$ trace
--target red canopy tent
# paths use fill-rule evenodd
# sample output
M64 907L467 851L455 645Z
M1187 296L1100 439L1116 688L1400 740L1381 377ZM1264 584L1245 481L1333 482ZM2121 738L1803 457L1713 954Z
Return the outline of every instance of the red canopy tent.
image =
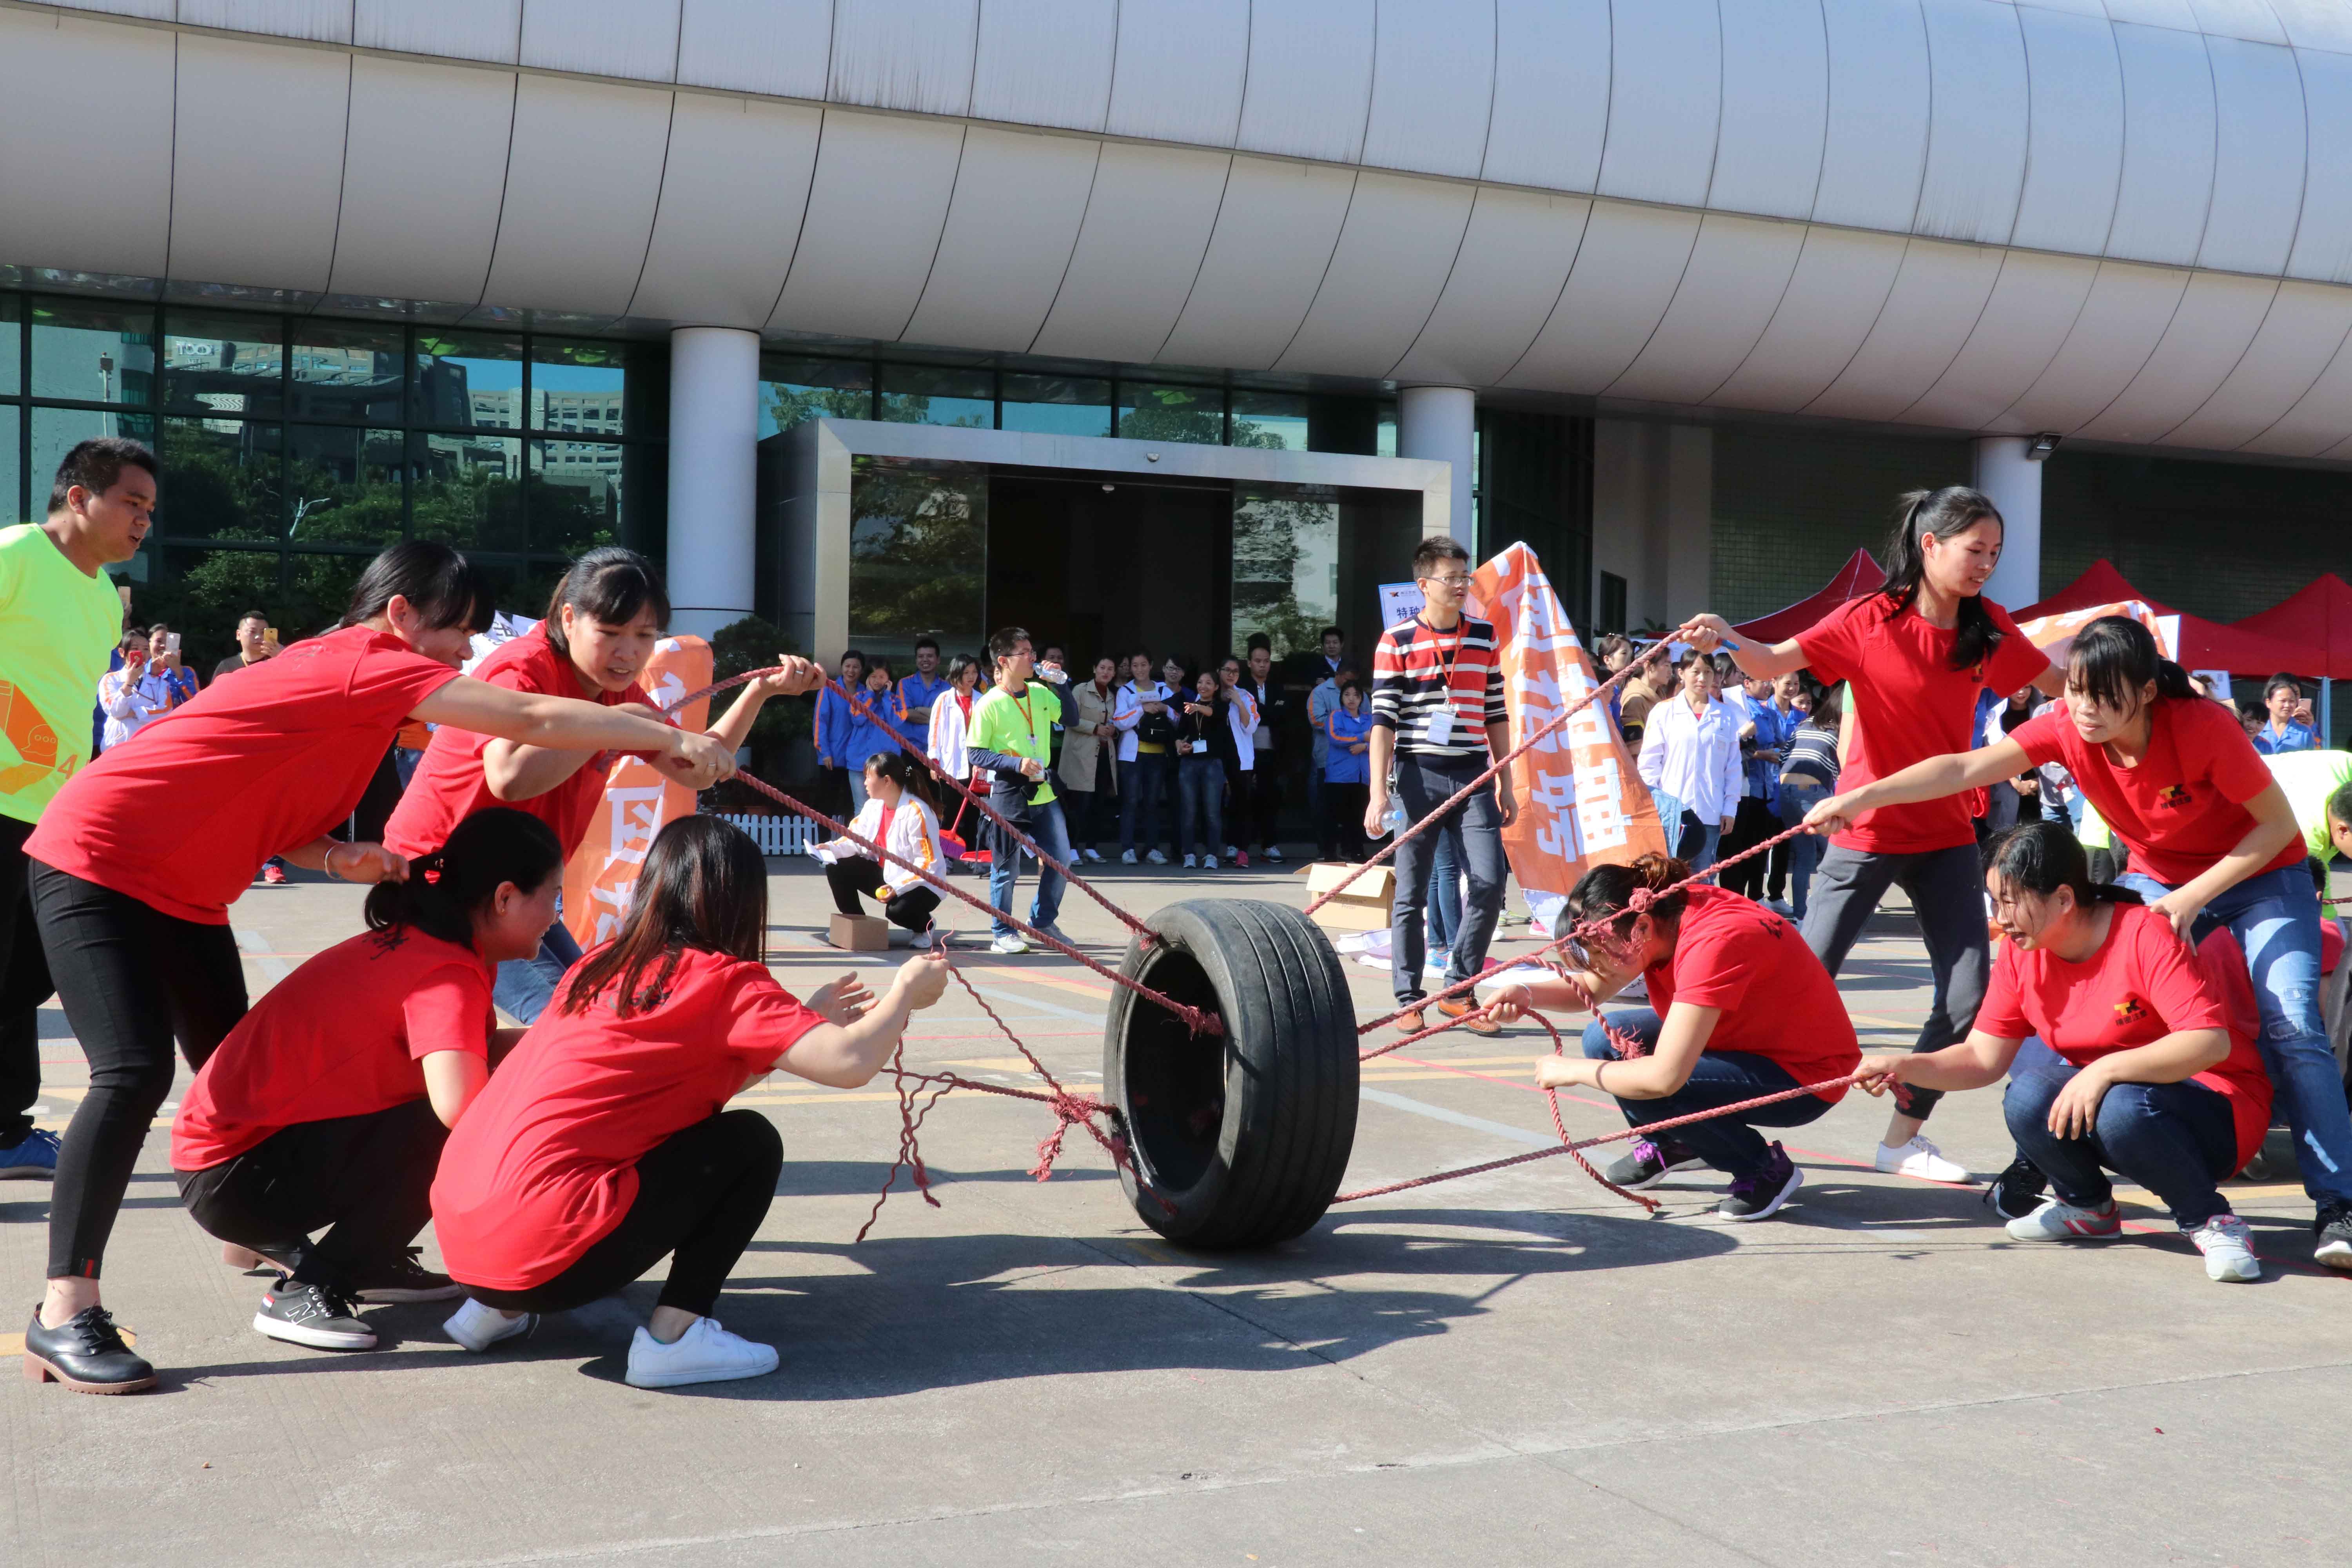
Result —
M1807 630L1847 601L1874 591L1885 582L1887 576L1866 550L1858 549L1824 587L1800 602L1758 618L1739 624L1733 628L1744 640L1768 644L1781 642Z
M2352 584L2328 572L2274 607L2234 623L2239 628L2317 651L2324 666L2316 672L2331 679L2352 679Z
M2238 626L2214 622L2174 609L2135 587L2108 560L2101 558L2064 588L2034 605L2011 611L2018 622L2131 598L2146 603L2158 616L2179 616L2180 663L2189 668L2264 675L2282 670L2315 678L2326 674L2320 645L2285 639Z

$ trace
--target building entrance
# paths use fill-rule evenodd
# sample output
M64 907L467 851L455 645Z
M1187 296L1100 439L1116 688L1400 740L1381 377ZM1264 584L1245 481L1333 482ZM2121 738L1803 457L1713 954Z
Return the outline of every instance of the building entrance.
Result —
M989 477L986 616L990 629L1014 624L1028 628L1040 650L1050 643L1062 645L1072 662L1074 678L1084 679L1095 658L1106 653L1120 658L1140 647L1159 665L1172 654L1193 663L1223 653L1232 616L1232 485L1218 480L1194 485L1129 481L1123 477L998 469Z

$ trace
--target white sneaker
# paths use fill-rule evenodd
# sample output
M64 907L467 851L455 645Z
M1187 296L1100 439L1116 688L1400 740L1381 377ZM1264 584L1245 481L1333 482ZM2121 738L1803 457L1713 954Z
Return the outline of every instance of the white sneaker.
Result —
M1104 857L1097 851L1091 847L1087 847L1080 852L1085 861L1096 864L1103 863Z
M775 1371L779 1364L779 1352L772 1346L750 1342L724 1331L717 1320L706 1317L698 1319L678 1340L666 1345L655 1340L643 1325L636 1329L628 1353L625 1382L635 1388L658 1388L754 1377Z
M1974 1184L1969 1171L1943 1157L1938 1147L1922 1135L1916 1135L1904 1144L1890 1148L1882 1142L1874 1148L1874 1163L1878 1172L1956 1184Z
M2051 1197L2024 1217L2008 1222L2004 1229L2012 1239L2030 1242L2101 1239L2114 1238L2121 1234L2120 1213L2112 1198L2103 1207L2093 1209L2079 1207Z
M994 938L991 944L991 952L999 954L1023 954L1032 951L1030 944L1017 933L1009 933Z
M1121 852L1120 862L1127 865L1133 865L1138 863L1138 857L1135 850L1129 848Z
M1155 865L1167 865L1171 863L1170 857L1156 847L1149 851L1146 858L1149 863Z
M472 1352L481 1353L501 1340L530 1334L538 1323L538 1314L527 1313L509 1319L499 1310L468 1297L445 1322L443 1328L452 1340Z
M1271 863L1284 863L1285 858L1277 847L1268 846L1265 852L1265 858Z
M1235 846L1229 844L1223 847L1223 856L1230 860L1238 859L1240 852Z
M2252 1249L2250 1227L2235 1214L2224 1213L2212 1217L2188 1235L2204 1256L2207 1277L2217 1282L2248 1282L2262 1279L2262 1265Z
M1198 858L1197 854L1189 852L1183 856L1182 862L1183 868L1196 868Z
M1217 857L1213 854L1202 856L1201 869L1213 869L1218 868L1219 862Z

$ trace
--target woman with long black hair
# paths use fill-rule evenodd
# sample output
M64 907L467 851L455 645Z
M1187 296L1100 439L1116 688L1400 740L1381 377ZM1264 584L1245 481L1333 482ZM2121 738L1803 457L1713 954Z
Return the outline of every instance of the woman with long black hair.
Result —
M723 744L632 710L509 690L458 673L471 634L489 623L491 595L479 571L448 545L417 540L388 549L362 571L340 626L207 690L152 727L136 744L101 757L66 784L26 847L37 921L61 1005L89 1062L90 1085L63 1139L50 1211L48 1285L26 1334L27 1348L79 1392L124 1392L153 1385L153 1368L126 1346L100 1300L101 1256L145 1134L173 1079L173 1041L198 1069L247 1010L246 988L226 910L272 856L363 885L406 875L405 859L381 846L327 837L353 810L401 725L412 717L546 747L639 752L674 760L673 776L698 789L733 773Z
M1714 614L1696 616L1675 633L1705 651L1727 646L1743 672L1766 677L1806 667L1824 684L1849 683L1848 752L1841 782L1853 786L1970 744L1979 693L2033 686L2058 696L2062 678L2000 605L1981 595L2001 552L2004 524L1991 500L1974 489L1950 487L1901 497L1899 521L1887 547L1889 578L1880 591L1850 602L1795 637L1769 647L1739 646L1728 623ZM1959 801L1946 801L1880 812L1868 825L1837 834L1814 871L1803 928L1806 943L1834 976L1889 888L1903 888L1918 920L1934 976L1934 1003L1914 1048L1933 1051L1965 1037L1983 996L1990 963L1972 818ZM1876 1169L1950 1183L1971 1179L1920 1133L1938 1095L1924 1087L1902 1097L1873 1156Z

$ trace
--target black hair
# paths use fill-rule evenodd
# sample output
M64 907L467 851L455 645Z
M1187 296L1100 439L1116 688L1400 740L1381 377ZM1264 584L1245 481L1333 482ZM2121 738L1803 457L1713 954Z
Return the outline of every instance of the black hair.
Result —
M1334 637L1340 637L1344 645L1346 632L1339 626L1326 626L1318 632L1317 640L1318 645L1325 639Z
M860 664L862 669L866 662L866 656L861 650L855 648L845 649L837 667L837 670L845 667L848 661L855 659Z
M988 650L992 661L1001 661L1013 656L1024 640L1034 641L1029 631L1018 626L1007 626L998 630L989 638Z
M2265 683L2263 689L2263 698L2266 702L2273 691L2284 687L2293 690L2299 701L2303 695L2302 684L2298 678L2288 672L2280 672L2273 675Z
M928 766L919 766L910 754L902 750L894 749L872 752L861 766L861 773L869 770L896 784L904 791L937 809L937 803L932 795Z
M391 547L373 558L361 574L338 628L355 626L385 613L393 596L404 597L423 618L425 630L461 626L477 634L488 628L495 612L493 587L462 553L443 542L415 539Z
M958 680L966 670L978 672L981 662L971 655L960 653L950 658L945 668L945 677L950 684Z
M672 610L658 573L645 556L619 545L593 548L574 561L552 591L545 617L546 639L560 653L569 655L560 612L564 607L604 626L625 626L650 606L654 613L656 630L666 629Z
M1810 721L1816 727L1825 730L1837 730L1843 723L1843 687L1840 684L1819 689L1814 697Z
M452 944L471 947L474 915L491 901L500 885L510 883L525 893L535 892L562 869L564 856L554 830L542 819L514 808L495 806L479 809L460 821L439 849L410 861L407 880L378 882L366 896L363 920L372 931L409 926Z
M1271 653L1271 637L1264 632L1253 633L1247 639L1245 646L1245 655L1263 649Z
M1364 689L1360 680L1352 677L1339 679L1337 690L1343 699L1346 693L1354 691L1362 696Z
M751 963L763 963L768 895L765 860L752 838L717 815L698 814L674 818L656 835L641 870L629 910L615 939L588 953L568 974L556 1006L561 1014L580 1013L609 987L614 988L614 1008L621 1018L659 1005L687 950L708 951Z
M913 646L914 649L918 653L927 647L936 653L940 651L940 646L935 637L927 635L918 637Z
M265 613L258 609L249 609L240 613L234 624L240 625L248 620L256 620L262 621L266 626L268 618Z
M2330 795L2325 809L2331 824L2352 824L2352 783L2347 783Z
M2087 852L2068 826L2049 820L2019 825L1993 841L1988 853L1988 868L2004 883L2045 898L2063 888L2073 891L2078 907L2087 910L2099 901L2133 906L2145 901L2137 891L2092 880Z
M1999 510L1982 491L1968 487L1949 486L1933 490L1914 490L1898 498L1899 520L1887 546L1888 577L1881 591L1898 608L1916 602L1926 570L1922 536L1931 534L1942 540L1964 532L1987 516L2006 527ZM1979 665L1991 655L2004 635L1996 626L1980 595L1965 595L1958 601L1958 633L1950 658L1950 668L1962 670Z
M1631 908L1635 891L1645 889L1654 894L1688 878L1692 873L1688 864L1663 854L1650 852L1629 864L1602 864L1586 871L1570 892L1565 909L1570 921L1579 924L1606 920L1612 936L1622 940L1630 934L1636 912ZM1668 924L1677 921L1688 902L1687 890L1679 888L1654 899L1645 912Z
M118 483L124 467L137 467L160 482L160 468L155 455L147 446L127 437L113 437L85 439L70 447L57 468L47 506L50 516L68 510L68 491L77 486L94 494L102 494Z
M886 654L877 653L866 657L862 662L861 680L879 672L887 676L894 674L891 662Z
M2068 657L2067 685L2105 707L2122 713L2137 710L2141 691L2153 681L2158 698L2203 701L2184 668L2162 658L2152 634L2141 622L2127 616L2112 616L2096 618L2075 637Z
M1446 561L1460 561L1466 565L1470 559L1467 550L1458 542L1449 536L1430 536L1423 540L1416 549L1412 558L1412 568L1415 580L1431 574L1439 563Z

